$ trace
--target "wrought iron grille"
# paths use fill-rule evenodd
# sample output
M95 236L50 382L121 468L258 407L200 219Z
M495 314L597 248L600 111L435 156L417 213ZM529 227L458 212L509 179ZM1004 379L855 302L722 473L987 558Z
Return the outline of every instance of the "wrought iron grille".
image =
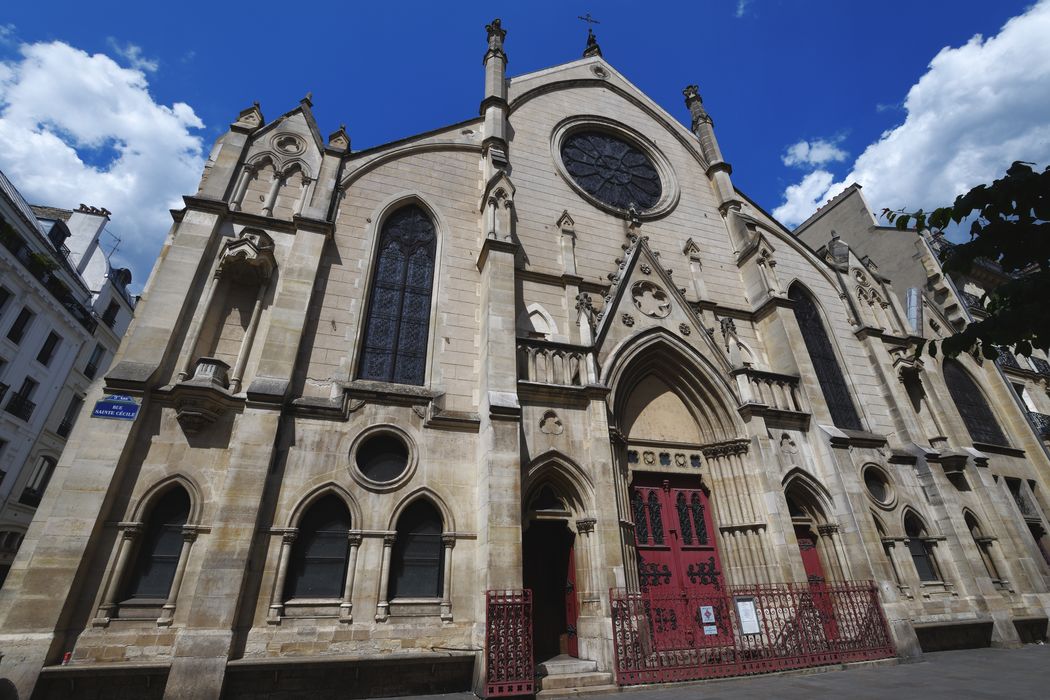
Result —
M432 222L420 206L410 205L400 209L390 216L383 226L372 285L359 374L364 379L418 385L424 382L434 261L436 248L436 233Z
M799 286L795 285L789 289L789 296L795 303L794 311L819 383L833 421L836 427L861 431L862 427L843 374L815 304Z
M659 201L662 191L660 176L648 157L637 147L610 134L593 131L573 133L565 139L561 148L562 159L569 174L584 191L608 205L625 210L634 207L642 211L653 208Z
M486 697L501 697L533 694L535 688L532 640L532 590L488 590L486 596Z
M873 582L841 582L815 585L796 583L733 587L717 594L682 590L636 593L614 588L610 593L617 684L621 685L681 681L754 674L894 656L895 651L876 588ZM753 601L755 619L741 622L736 601Z
M943 367L945 381L950 394L973 441L998 445L1007 445L1007 440L980 390L970 375L955 360L945 360Z

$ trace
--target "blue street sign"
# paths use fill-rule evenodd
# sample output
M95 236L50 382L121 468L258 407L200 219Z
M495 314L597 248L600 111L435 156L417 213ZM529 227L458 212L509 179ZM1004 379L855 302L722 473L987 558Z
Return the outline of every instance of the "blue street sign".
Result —
M122 420L135 420L140 406L131 396L125 395L110 395L96 402L92 414L93 417Z

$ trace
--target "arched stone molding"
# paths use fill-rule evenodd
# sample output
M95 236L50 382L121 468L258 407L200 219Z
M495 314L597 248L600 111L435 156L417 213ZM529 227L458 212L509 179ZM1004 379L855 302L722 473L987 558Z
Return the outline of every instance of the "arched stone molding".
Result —
M436 208L417 192L405 190L387 197L373 210L365 236L366 244L370 252L363 282L366 293L360 306L360 312L356 322L356 343L350 344L347 366L349 370L348 382L358 376L362 345L371 297L374 290L374 279L381 235L387 219L395 212L405 206L414 205L420 207L430 219L434 226L436 241L431 297L430 319L427 343L426 367L423 386L430 387L435 379L433 375L435 346L439 327L437 313L438 301L445 281L442 272L443 248L451 233L449 224Z
M820 481L800 467L796 467L788 472L782 481L784 497L788 503L793 531L795 526L803 526L809 529L816 538L815 544L827 578L831 580L846 580L851 578L848 558L845 553L839 532L839 525L834 518L834 499L828 490ZM804 514L800 517L790 512L791 502Z
M385 164L415 155L423 153L448 151L449 152L469 152L481 154L482 148L481 144L450 141L411 144L384 151L372 159L359 165L343 177L337 189L342 195L358 179L373 170ZM357 152L354 158L359 158L363 155Z
M581 466L558 450L548 450L532 460L526 470L522 491L523 497L522 508L527 509L531 501L545 483L555 484L562 495L570 499L570 510L574 518L582 518L591 517L595 512L594 494L595 488L593 480Z
M293 501L296 505L291 510L286 521L286 528L296 528L307 510L320 499L328 495L334 495L344 502L350 514L352 529L362 529L362 512L358 503L351 493L341 485L331 481L327 481L320 485L310 487Z
M655 375L675 390L692 414L701 431L704 443L718 443L739 438L747 434L745 427L735 410L740 401L726 378L728 366L717 368L690 345L661 328L656 327L634 336L614 350L602 374L602 383L612 388L608 401L615 429L623 429L616 421L625 415L626 403L634 389L648 376Z
M534 302L528 305L518 318L517 327L529 337L550 340L556 340L559 334L556 321L543 305Z
M140 545L139 539L147 526L155 504L172 490L178 488L186 493L190 506L186 521L181 530L183 541L172 582L155 623L158 626L170 626L173 621L179 594L193 544L199 533L208 531L200 523L203 506L200 489L195 480L179 472L163 478L147 489L130 509L131 519L116 524L120 532L112 559L113 563L102 590L101 599L92 622L93 627L106 627L118 613L122 603L117 599L129 575L128 569L133 557L137 556Z
M417 500L422 499L430 501L441 515L443 523L443 533L455 533L456 529L452 510L447 505L448 501L447 497L442 496L429 486L420 486L405 494L394 508L387 524L387 531L395 532L398 521L405 510Z

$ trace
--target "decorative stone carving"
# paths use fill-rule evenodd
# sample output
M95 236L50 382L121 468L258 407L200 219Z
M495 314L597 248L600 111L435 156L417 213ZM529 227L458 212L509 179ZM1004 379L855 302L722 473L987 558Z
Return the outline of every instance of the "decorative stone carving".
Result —
M698 85L687 85L683 90L686 105L690 112L692 121L691 128L695 131L699 124L704 123L712 124L712 121L703 106L702 99L699 94Z
M621 320L624 325L628 327L632 327L635 322L634 318L630 313L625 313L621 315Z
M501 29L501 18L495 18L492 22L485 27L487 33L488 45L488 53L493 54L505 55L503 51L503 44L506 34L506 30Z
M781 437L779 446L781 451L786 454L795 455L799 453L799 450L795 441L786 431Z
M244 228L239 237L229 242L222 252L217 272L219 274L231 273L247 281L263 281L268 280L277 266L274 254L274 244L269 235L258 229Z
M580 316L585 318L593 332L597 319L592 299L588 293L582 292L576 295L576 308Z
M670 300L666 292L659 285L647 280L635 282L631 290L632 299L635 305L643 314L655 318L663 318L670 314L671 307Z
M651 267L644 263L642 264L641 264L639 268L642 273L646 275L649 275L652 271Z
M554 410L548 410L543 415L540 421L540 431L545 434L550 435L561 435L564 431L564 427L562 421Z
M588 26L588 36L586 46L582 57L602 56L602 53L592 29Z
M649 465L653 465L656 460L656 454L652 451L644 451L642 456L645 464Z
M683 322L679 324L679 330L682 335L687 336L691 335L691 329L689 325Z
M305 141L296 135L288 133L278 133L272 138L271 142L274 150L284 155L298 155L305 151Z
M344 124L340 124L339 129L331 134L328 139L328 147L335 150L345 152L350 150L351 141Z

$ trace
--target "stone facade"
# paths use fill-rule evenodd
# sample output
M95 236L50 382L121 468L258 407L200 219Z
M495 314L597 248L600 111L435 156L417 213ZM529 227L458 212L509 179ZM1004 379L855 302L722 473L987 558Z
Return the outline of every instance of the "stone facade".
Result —
M1050 462L1002 378L991 366L973 367L1010 444L974 447L935 367L908 366L916 334L888 281L845 248L818 255L735 189L695 86L684 91L693 127L688 130L592 50L582 60L511 79L505 78L504 30L490 24L480 117L357 153L343 128L322 141L308 100L269 123L256 105L243 111L214 147L197 193L184 199L113 368L87 401L116 390L142 401L136 421L80 420L0 598L0 672L25 695L40 681L133 670L166 678L164 697L216 697L232 676L296 662L296 673L398 654L405 663L458 655L475 656L475 688L482 688L486 590L519 588L557 562L522 570L540 529L562 532L572 543L576 654L611 670L610 589L639 585L632 486L653 479L689 485L709 495L722 581L749 584L807 580L796 527L812 527L827 578L877 580L900 655L918 655L923 628L980 626L992 644L1018 644L1017 621L1046 625L1049 572L1002 477L1018 478L1046 513ZM428 308L421 384L377 381L362 359L389 222L408 206L421 211L436 237ZM307 515L333 496L349 513L347 568L333 595L288 597ZM660 182L649 207L622 206L573 174L564 140L593 133L631 146L633 163ZM140 601L123 595L159 503L177 488L188 494L166 597ZM439 552L439 586L427 595L394 597L409 513L421 502L438 513L439 531L424 534ZM817 305L859 424L837 428L796 314L802 297ZM401 471L376 479L360 466L377 435L403 446ZM906 548L917 537L934 553L937 579L923 582ZM920 371L928 394L917 409L898 376ZM616 182L626 158L622 149L599 164ZM964 512L980 520L980 542L964 527ZM922 534L905 536L908 514L923 524ZM861 288L878 303L863 307L853 301ZM866 482L882 479L881 500Z

